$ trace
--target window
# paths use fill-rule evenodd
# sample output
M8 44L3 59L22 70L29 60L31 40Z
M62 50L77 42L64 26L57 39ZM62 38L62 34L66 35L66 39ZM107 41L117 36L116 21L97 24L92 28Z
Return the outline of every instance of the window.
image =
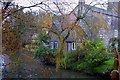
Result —
M53 49L57 49L58 47L58 42L50 42L50 48Z
M117 38L118 36L118 30L115 29L114 32L114 37Z
M72 44L72 50L76 50L76 46L74 41Z
M68 52L74 50L76 50L76 46L75 42L71 42L67 43L67 50Z
M58 45L58 42L54 42L54 49L57 49Z
M109 26L111 25L111 17L108 16L108 17L107 21Z
M71 44L73 43L67 43L67 50L68 52L72 50L71 48Z
M50 48L53 49L54 49L54 43L52 42L50 42Z

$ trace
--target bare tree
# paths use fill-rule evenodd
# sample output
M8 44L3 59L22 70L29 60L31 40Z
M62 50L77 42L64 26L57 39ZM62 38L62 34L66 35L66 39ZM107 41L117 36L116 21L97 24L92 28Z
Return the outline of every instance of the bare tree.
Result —
M79 37L83 39L88 39L88 36L84 29L79 25L79 20L83 20L86 24L86 25L90 26L89 25L85 19L87 14L91 9L93 7L96 5L104 5L99 3L98 3L85 9L85 12L81 13L80 13L78 9L78 13L80 14L76 15L74 12L74 9L73 12L67 13L69 12L67 8L69 7L70 10L70 8L72 9L71 3L63 2L51 2L50 4L56 8L51 7L50 5L43 1L42 2L34 3L35 2L31 2L35 4L32 5L27 7L19 7L11 2L3 2L2 13L3 17L2 15L2 23L6 22L4 21L10 18L8 17L11 16L12 16L17 13L17 12L22 10L26 8L37 7L38 7L46 12L46 15L41 18L39 22L40 26L42 25L42 28L40 27L38 27L40 31L43 29L45 30L45 29L52 33L53 33L58 37L59 43L58 49L56 53L56 69L58 72L60 65L60 59L63 55L63 49L65 46L65 42L69 36L70 37L74 32L76 35L76 41ZM60 27L54 23L53 16L53 14L57 16L58 16L59 22L57 23L60 23ZM18 9L14 9L13 8L13 7L10 6L13 5L14 7L18 7ZM55 28L52 27L54 24ZM62 34L66 33L65 34L65 35ZM81 8L83 7L82 5ZM90 28L89 26L88 29ZM13 10L11 10L12 8Z

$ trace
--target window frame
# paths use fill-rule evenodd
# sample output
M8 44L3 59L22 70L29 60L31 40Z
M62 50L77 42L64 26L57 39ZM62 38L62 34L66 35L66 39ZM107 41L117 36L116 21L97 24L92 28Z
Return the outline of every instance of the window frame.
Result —
M74 42L72 42L72 47L71 45L72 49L72 50L76 50L76 43Z
M58 42L56 41L51 41L50 44L50 49L57 49L58 47Z
M52 40L50 43L50 49L54 49L54 42Z

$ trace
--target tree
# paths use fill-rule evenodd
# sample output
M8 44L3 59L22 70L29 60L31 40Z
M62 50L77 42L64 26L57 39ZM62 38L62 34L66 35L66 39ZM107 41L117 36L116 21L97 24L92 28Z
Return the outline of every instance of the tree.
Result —
M23 7L18 7L20 6L13 4L15 3L9 2L3 2L4 7L3 5L2 10L3 8L2 13L2 37L3 47L5 50L7 54L13 54L20 50L21 47L23 43L23 39L27 36L29 35L25 35L28 33L26 32L31 33L31 29L34 29L35 32L36 23L37 19L36 18L37 16L31 12L27 12L25 13L22 11ZM35 21L32 21L33 20Z
M86 9L84 13L81 13L77 15L73 13L69 14L66 14L66 13L68 9L65 7L71 7L71 3L69 4L66 2L52 2L52 3L55 7L55 9L51 8L50 5L47 4L45 0L45 2L35 3L34 5L26 7L21 7L17 9L12 11L13 10L9 10L14 8L10 7L11 2L7 2L3 4L5 4L3 8L3 18L2 22L4 23L4 22L9 16L13 16L15 14L19 11L23 10L25 8L36 7L34 6L39 7L46 12L44 16L43 15L43 19L42 16L39 22L39 26L41 27L38 27L40 32L42 31L40 30L46 30L44 31L48 30L48 31L53 33L58 37L59 41L59 45L58 49L56 53L56 70L60 69L59 68L60 62L60 58L63 54L63 47L64 49L66 39L72 34L74 33L76 34L76 38L79 42L79 37L85 40L86 39L88 39L88 35L82 27L77 24L79 24L78 22L79 20L83 20L85 21L84 19L91 8L95 6L96 4L92 6L91 6L87 9ZM54 23L53 20L54 22L53 18L53 14L59 17L58 18L60 24L60 29L58 29L59 26ZM52 25L56 26L55 28L51 27ZM63 37L63 33L66 32L66 33ZM71 16L75 16L73 17L71 19ZM81 8L83 7L82 5ZM89 27L88 28L89 30Z
M5 48L6 53L12 54L17 52L16 51L20 50L19 49L20 44L17 44L18 41L20 41L20 36L17 31L15 32L11 29L14 27L10 25L12 25L12 18L14 15L9 16L8 18L4 19L6 13L4 11L5 10L8 8L4 7L6 8L3 10L3 16L2 15L3 19L2 22L3 20L2 25L2 38L3 48ZM12 6L14 7L10 7L11 12L12 12L18 8L19 7ZM10 10L6 11L8 12Z
M15 46L16 46L15 42L16 44L16 41L20 41L21 32L23 33L24 31L23 32L21 31L19 31L23 28L19 29L21 28L17 26L17 27L14 26L16 25L13 26L14 23L15 25L15 21L17 17L17 20L22 21L20 19L20 15L18 14L21 14L22 16L23 12L19 12L26 8L29 8L34 7L38 5L40 5L43 3L41 2L36 4L26 7L21 6L21 7L17 5L14 3L12 2L15 0L7 1L3 1L5 0L1 1L0 0L2 7L2 11L1 9L2 13L1 11L2 16L0 17L2 17L1 24L3 28L2 29L2 36L3 34L2 38L3 44L3 48L7 50L5 51L9 51L6 53L10 53L8 52L13 53L14 53L19 50L21 44L18 44L16 48ZM11 42L12 39L13 41L13 43L9 43ZM16 31L15 27L16 28L18 29ZM9 49L12 48L14 49ZM13 37L10 37L11 36ZM8 46L10 47L7 47ZM12 47L13 46L15 47Z
M63 9L61 9L62 3L53 2L53 3L57 8L59 12L60 15L52 16L52 13L51 16L49 12L49 14L45 14L47 15L43 17L45 18L41 20L40 18L40 23L42 27L43 25L43 28L45 28L51 33L55 33L53 34L56 35L59 41L58 50L57 48L56 57L56 71L58 71L60 66L60 59L63 55L63 51L65 47L65 41L66 41L68 37L74 33L76 34L76 41L78 38L79 37L83 38L82 37L87 39L86 33L84 31L81 27L79 27L78 23L77 25L77 21L78 19L72 14L65 14ZM56 25L57 22L59 25ZM54 35L52 34L49 36ZM64 34L65 32L65 36ZM51 18L52 17L54 18Z

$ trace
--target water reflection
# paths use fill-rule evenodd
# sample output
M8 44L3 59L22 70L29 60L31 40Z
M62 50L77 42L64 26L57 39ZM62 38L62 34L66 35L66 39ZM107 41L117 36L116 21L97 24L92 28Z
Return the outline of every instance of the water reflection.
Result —
M31 78L92 78L90 79L94 78L98 78L94 76L90 76L82 73L75 72L70 70L64 70L62 69L58 72L56 72L56 70L54 66L51 66L45 65L42 63L41 63L39 59L34 59L32 55L33 54L27 53L23 54L20 54L18 57L20 65L19 63L19 65L9 66L9 70L3 75L7 75L3 77L8 78L28 78L26 79ZM6 60L8 60L8 57L6 57L3 63L4 63L5 61L10 62ZM2 60L3 58L0 59ZM0 63L1 62L3 61L0 61Z

